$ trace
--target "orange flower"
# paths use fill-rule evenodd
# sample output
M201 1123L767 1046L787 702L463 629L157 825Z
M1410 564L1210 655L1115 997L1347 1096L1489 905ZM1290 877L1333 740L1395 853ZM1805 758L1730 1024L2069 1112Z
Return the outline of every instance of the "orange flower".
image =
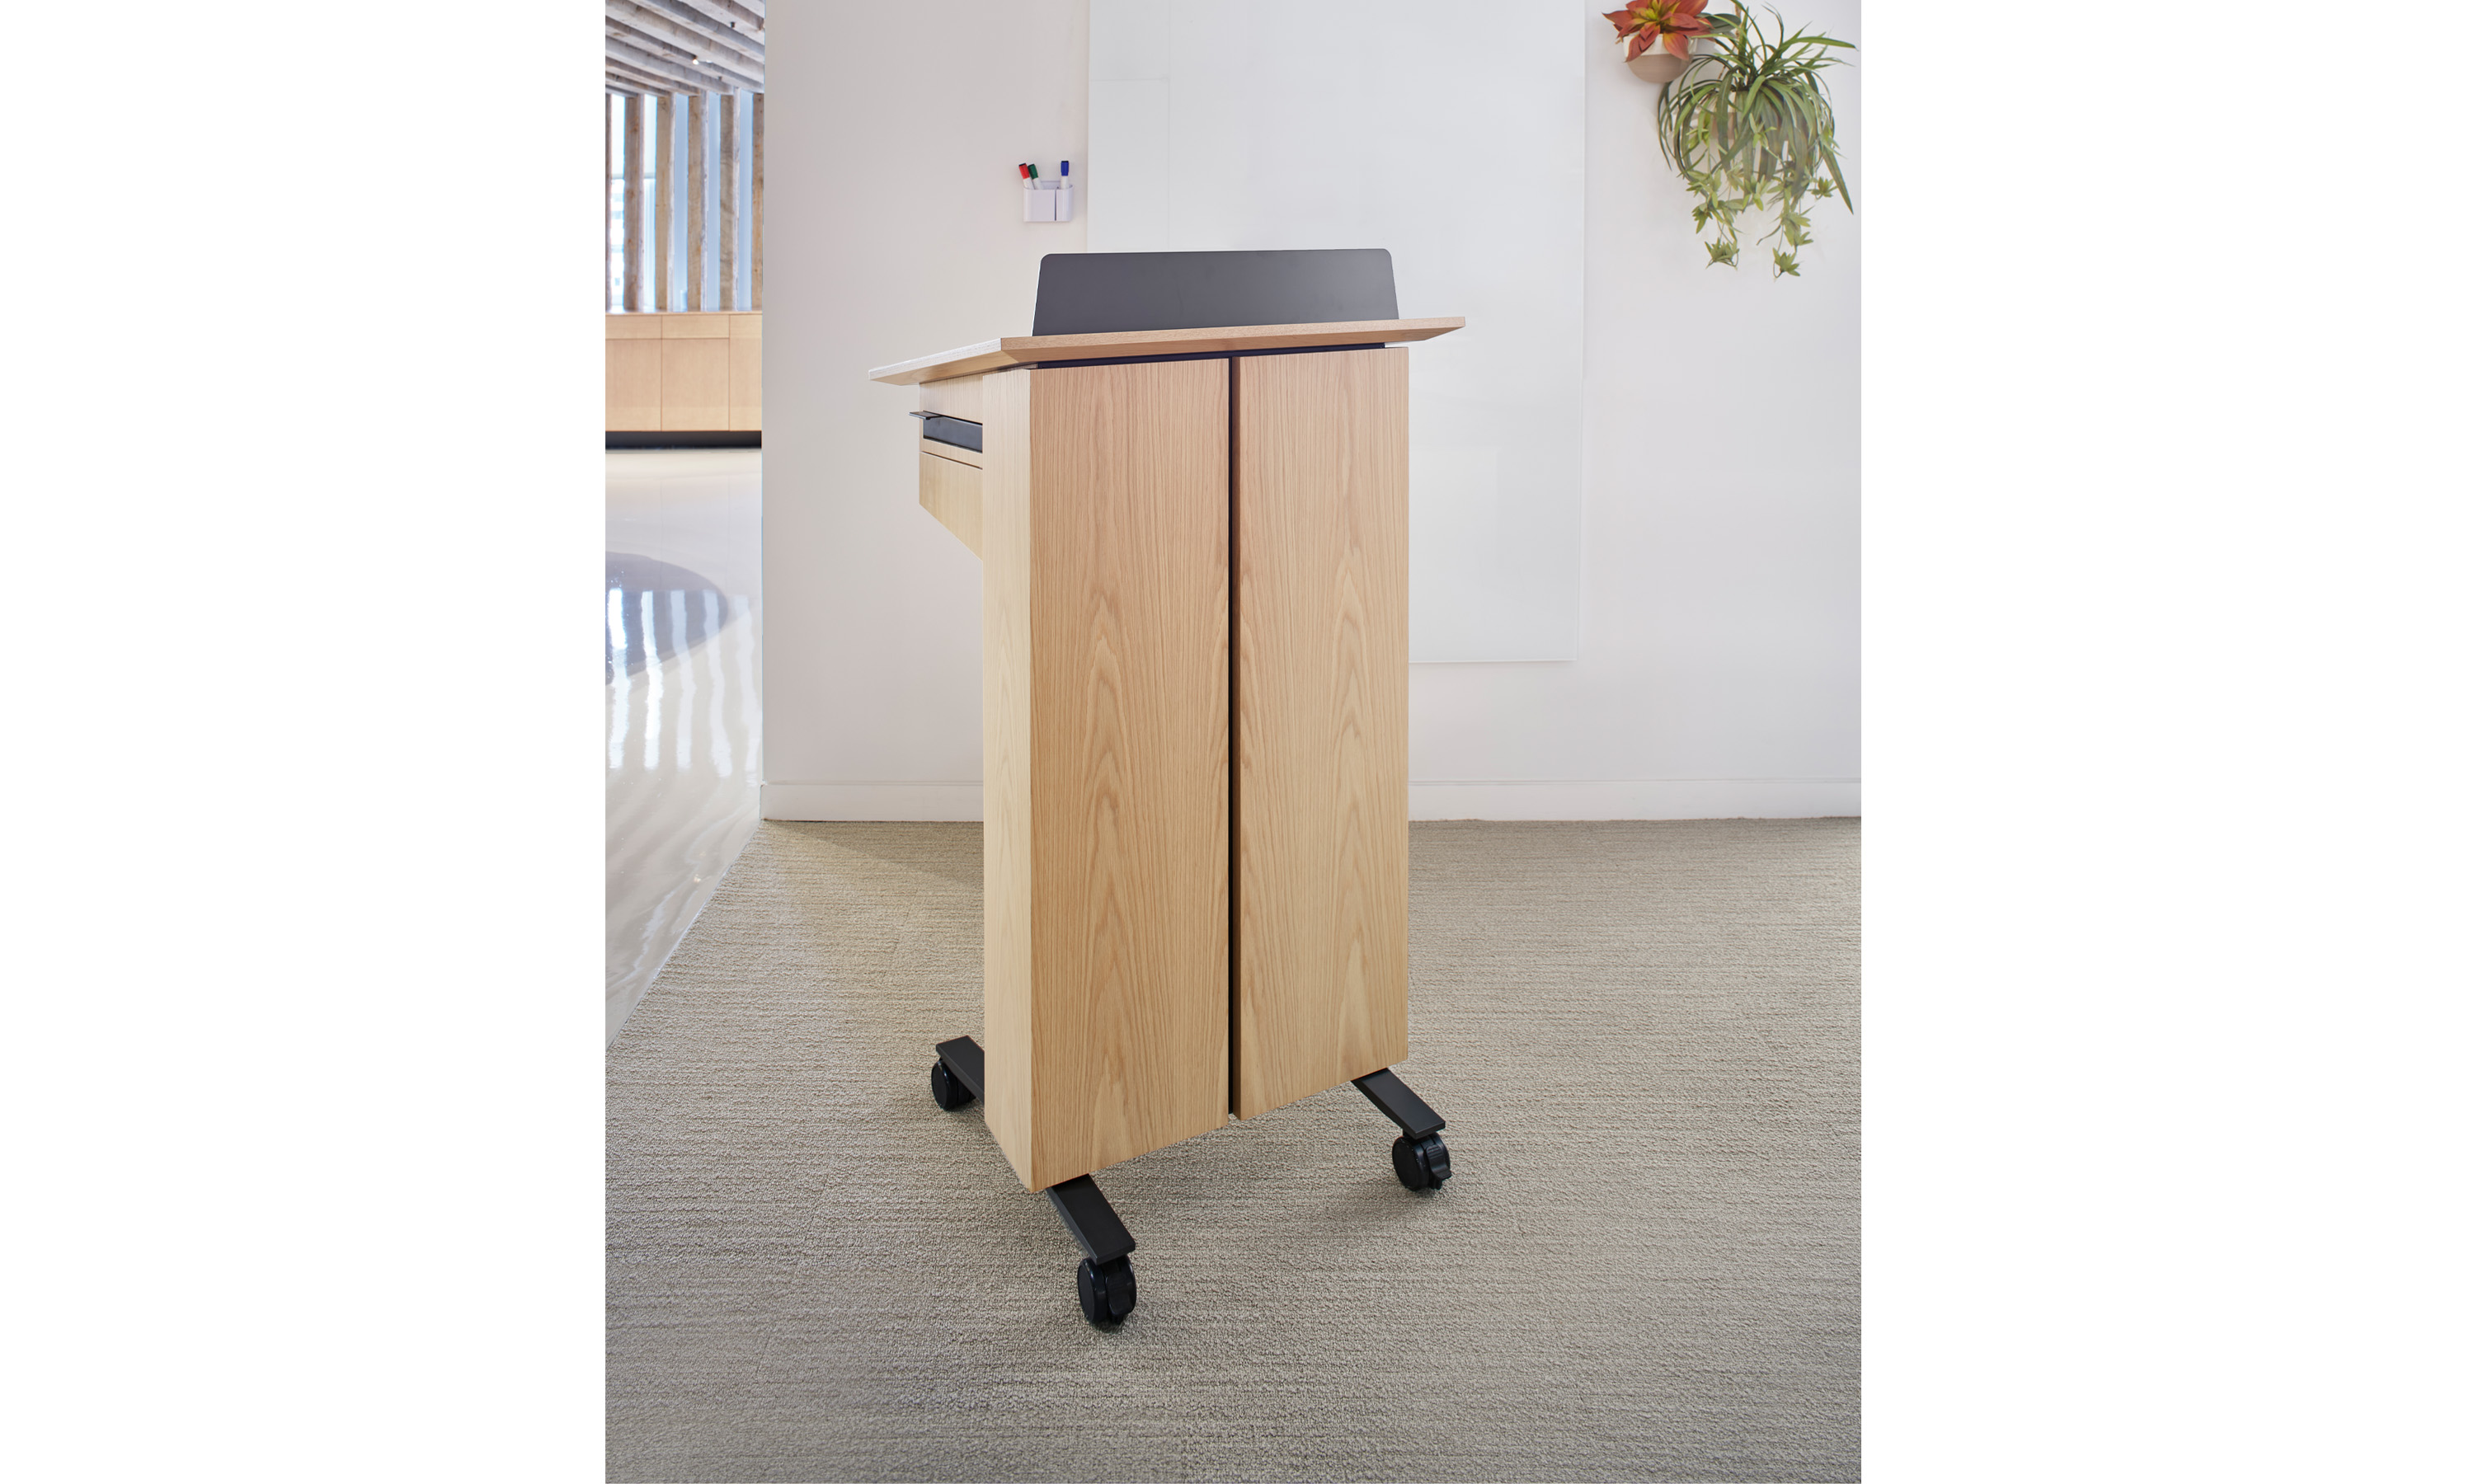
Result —
M1678 60L1687 57L1690 37L1710 34L1710 24L1700 15L1709 0L1637 0L1624 9L1603 15L1614 24L1619 36L1632 38L1625 57L1629 61L1661 41Z

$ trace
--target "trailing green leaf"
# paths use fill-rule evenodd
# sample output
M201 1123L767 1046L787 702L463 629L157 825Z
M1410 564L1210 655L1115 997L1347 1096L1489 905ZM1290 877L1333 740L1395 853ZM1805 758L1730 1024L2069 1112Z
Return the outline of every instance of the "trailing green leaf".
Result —
M1661 152L1699 202L1692 210L1696 233L1717 232L1709 246L1710 263L1735 266L1740 246L1737 218L1775 214L1775 225L1758 240L1783 243L1773 250L1774 275L1799 275L1796 251L1811 242L1809 214L1801 209L1807 198L1840 200L1852 212L1854 203L1837 156L1832 111L1822 69L1844 63L1829 52L1851 44L1799 29L1791 33L1773 9L1774 31L1747 12L1708 14L1710 51L1690 56L1682 74L1661 88L1657 114Z

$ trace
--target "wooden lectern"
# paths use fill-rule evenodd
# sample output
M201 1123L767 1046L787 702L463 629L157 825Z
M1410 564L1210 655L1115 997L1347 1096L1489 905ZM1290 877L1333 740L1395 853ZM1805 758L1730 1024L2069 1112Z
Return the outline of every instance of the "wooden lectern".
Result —
M1086 1255L1077 1278L1086 1318L1114 1324L1132 1308L1131 1239L1089 1177L1094 1171L1351 1081L1400 1126L1395 1171L1411 1189L1434 1189L1450 1174L1439 1118L1388 1069L1406 1056L1407 350L1389 347L1458 329L1462 319L1396 319L1387 252L1057 254L1044 260L1035 332L874 370L873 380L921 387L920 503L983 561L984 1037L939 1043L931 1089L948 1110L982 1099L987 1125L1028 1189L1047 1192Z

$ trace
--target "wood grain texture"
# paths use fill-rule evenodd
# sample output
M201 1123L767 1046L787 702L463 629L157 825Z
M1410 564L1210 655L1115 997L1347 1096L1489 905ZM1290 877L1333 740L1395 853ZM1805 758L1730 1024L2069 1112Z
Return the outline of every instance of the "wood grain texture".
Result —
M919 452L973 466L983 466L985 462L984 452L927 439L923 434L919 441Z
M614 430L762 430L762 316L754 313L621 313L605 315L605 334L612 347L606 369L607 426ZM640 350L621 352L616 347L622 342L640 346Z
M607 212L609 185L617 177L613 156L613 140L616 111L623 107L623 89L605 99L604 136L604 188L601 211ZM605 293L605 310L615 312L621 310L624 306ZM606 254L606 229L605 226L604 251Z
M1224 1125L1227 1117L1227 366L1222 361L1039 371L995 378L986 390L982 542L986 639L989 1081L1003 1096L1007 1076L1028 1079L1021 1116L992 1109L990 1123L1028 1186L1036 1190Z
M919 504L977 555L981 550L982 522L982 470L979 467L924 452L920 456Z
M692 0L651 0L649 7L619 0L604 0L606 38L623 45L607 46L605 82L640 74L647 57L667 64L664 85L692 91L705 88L762 87L764 81L763 44L749 41L728 23L716 21Z
M643 96L631 94L623 100L622 262L622 309L632 312L646 308L643 301Z
M722 338L665 338L660 344L662 361L661 427L666 430L712 430L729 428L729 340Z
M923 385L920 389L920 410L973 421L984 421L981 409L982 377L973 376Z
M1031 749L1031 471L1029 448L1031 402L1028 375L992 376L984 394L984 441L992 456L982 469L980 552L983 564L982 664L983 787L983 1027L985 1124L1026 1187L1036 1189L1033 1156L1032 1004L1033 1000Z
M765 96L761 88L751 96L750 291L749 308L760 311L763 306L764 268L764 113Z
M655 311L667 312L677 309L672 291L672 250L676 188L675 99L666 91L655 102L654 166L656 187L654 256Z
M1465 326L1464 318L1375 321L1001 338L876 369L867 373L872 380L894 385L914 385L1030 364L1138 355L1205 354L1254 349L1293 348L1377 342L1416 342L1433 338Z
M733 92L718 95L719 119L718 124L718 302L713 307L727 311L740 307L738 277L738 228L740 207L739 166L740 141L738 115L738 96Z
M663 343L656 338L614 337L605 340L605 425L608 430L649 431L661 429L661 362Z
M688 197L685 308L691 312L704 310L706 296L704 290L707 260L707 232L708 155L711 137L707 117L707 94L700 91L690 94L688 110L687 175Z
M735 430L762 430L763 342L759 335L741 333L739 322L756 319L753 315L732 316L731 335L727 342L728 369L728 428Z
M1236 677L1237 977L1234 1113L1249 1118L1401 1061L1407 1054L1407 673L1408 655L1407 351L1384 349L1236 360L1234 473Z

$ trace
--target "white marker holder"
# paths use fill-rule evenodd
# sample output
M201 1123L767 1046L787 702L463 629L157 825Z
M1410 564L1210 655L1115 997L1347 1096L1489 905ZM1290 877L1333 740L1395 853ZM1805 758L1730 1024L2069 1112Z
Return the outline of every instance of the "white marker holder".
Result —
M1075 196L1074 181L1067 178L1059 180L1024 180L1023 218L1024 222L1055 223L1071 222L1074 218Z

